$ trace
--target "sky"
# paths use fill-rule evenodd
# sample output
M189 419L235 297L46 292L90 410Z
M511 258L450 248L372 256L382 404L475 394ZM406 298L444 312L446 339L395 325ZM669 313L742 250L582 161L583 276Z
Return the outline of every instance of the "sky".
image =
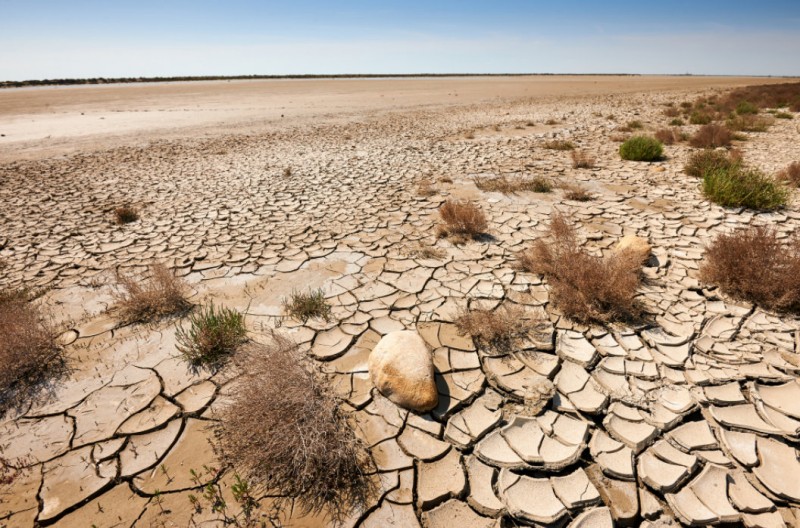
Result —
M440 73L594 73L780 75L800 75L800 0L725 1L711 0L601 0L400 0L158 0L0 0L0 80L143 76Z

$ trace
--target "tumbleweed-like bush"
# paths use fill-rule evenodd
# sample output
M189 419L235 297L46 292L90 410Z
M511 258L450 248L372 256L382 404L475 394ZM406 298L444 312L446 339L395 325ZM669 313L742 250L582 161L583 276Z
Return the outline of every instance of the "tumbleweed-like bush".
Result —
M304 359L294 343L285 337L273 333L269 345L248 345L237 354L236 363L241 366L242 376L232 394L232 402L222 413L220 442L224 459L240 472L260 491L281 497L278 501L290 505L292 500L307 513L328 512L335 521L343 518L356 509L363 509L375 488L368 474L374 469L366 448L347 423L347 417L323 379Z
M200 308L189 316L188 327L179 324L176 330L177 348L189 362L195 365L214 365L219 363L233 352L248 339L244 319L244 315L236 310L225 307L217 307L211 303Z
M29 397L34 395L48 379L61 372L64 366L63 352L56 339L56 333L47 319L34 304L29 303L29 292L22 290L0 290L0 367L0 416L11 407L21 404Z
M588 154L584 151L580 150L574 150L571 152L572 164L573 168L593 168L595 165L595 159Z
M117 224L125 224L134 222L139 219L139 215L138 210L134 207L130 205L122 205L114 209L114 219Z
M660 141L652 137L644 136L634 136L623 143L620 147L619 152L622 159L633 161L655 161L661 159L663 152L663 147Z
M786 182L786 183L795 187L800 187L800 162L795 161L779 172L777 176L779 180Z
M504 305L494 310L474 309L465 309L460 311L455 323L460 333L470 335L480 346L501 351L509 350L515 341L526 336L531 331L531 322L525 315L524 309L515 305Z
M708 124L702 126L691 138L689 142L692 147L700 148L711 149L730 145L732 137L730 130L725 126L714 124Z
M471 238L475 238L484 233L488 227L488 223L485 215L480 207L468 201L459 201L447 200L439 209L439 214L443 223L438 226L437 234L441 237Z
M521 269L543 275L550 284L552 302L567 316L578 321L588 323L605 323L613 321L637 319L642 314L635 295L641 283L641 257L630 251L615 252L605 257L592 256L581 247L575 228L561 214L557 213L552 216L547 239L538 239L532 247L517 256Z
M117 271L116 276L117 288L116 295L116 306L123 320L127 322L143 322L152 321L166 316L185 312L191 306L187 298L188 287L182 279L176 276L174 272L161 263L150 265L149 276L142 278Z
M729 234L720 235L707 247L704 261L700 269L702 281L716 285L727 295L750 302L772 310L797 312L800 308L800 240L793 238L786 242L779 240L774 230L763 226L758 226L739 230Z

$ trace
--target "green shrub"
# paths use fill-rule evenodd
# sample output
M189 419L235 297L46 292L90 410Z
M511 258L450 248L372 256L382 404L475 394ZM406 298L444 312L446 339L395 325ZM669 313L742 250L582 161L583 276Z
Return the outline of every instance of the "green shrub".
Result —
M663 144L654 138L646 136L635 136L625 141L620 147L619 152L622 159L634 161L653 161L661 159L663 152Z
M634 130L638 129L642 129L644 126L642 122L638 120L632 120L627 123L627 127L630 129Z
M788 189L768 176L755 169L743 168L740 164L727 168L718 168L705 172L703 179L703 193L709 200L726 207L743 207L760 210L771 210L784 206L788 200L789 194Z
M247 333L244 323L244 315L236 310L225 307L217 307L210 303L189 316L189 325L188 330L179 324L176 331L177 348L185 357L189 361L195 365L219 363L222 359L235 351L237 347L247 341Z
M781 111L783 112L775 112L774 116L779 119L792 119L795 117L791 113Z
M765 132L774 122L774 117L767 115L757 115L748 114L744 115L739 115L729 118L726 124L728 128L734 131L755 132Z
M288 315L305 323L311 318L319 318L324 319L327 323L331 318L331 306L327 303L322 289L319 289L303 293L297 291L293 291L289 299L284 299L283 304L283 309Z
M753 104L747 101L743 101L738 103L735 110L738 115L754 114L758 114L758 108Z
M683 120L679 118L674 118L676 119L672 119L669 123L670 126L682 126L685 124Z

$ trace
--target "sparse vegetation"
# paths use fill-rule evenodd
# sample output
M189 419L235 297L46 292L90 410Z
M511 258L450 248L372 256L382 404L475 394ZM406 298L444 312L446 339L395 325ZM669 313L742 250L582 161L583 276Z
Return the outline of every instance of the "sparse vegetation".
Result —
M525 310L515 305L503 305L494 310L475 309L461 310L455 322L459 332L463 335L470 335L476 342L481 347L501 352L510 350L518 340L525 337L531 330L532 323L530 318L526 317Z
M468 238L475 238L485 233L488 227L488 222L485 215L479 206L467 201L458 201L448 200L439 208L439 214L443 224L438 225L437 234L440 237L449 237L456 242L461 242Z
M31 301L31 293L26 290L0 290L0 366L0 417L9 409L26 403L43 389L45 382L63 372L64 362L62 348L57 344L56 333L47 319Z
M114 209L114 219L116 223L121 225L131 223L136 221L139 219L139 215L138 210L134 207L130 205L122 205Z
M751 103L747 101L741 101L736 105L735 112L740 115L757 114L759 111L758 107Z
M673 106L671 106L666 108L663 112L663 114L667 117L675 118L676 117L680 115L680 111L676 108Z
M583 202L594 200L594 195L581 186L575 185L563 185L564 193L564 197L568 200Z
M190 306L187 297L187 286L183 280L177 277L171 270L161 263L156 263L150 267L149 276L145 278L136 277L117 271L116 276L117 287L116 292L116 307L123 321L128 322L143 322L152 321L170 315L185 312Z
M481 190L487 192L500 192L505 194L509 194L524 191L537 192L542 193L551 191L553 187L552 182L547 178L540 176L535 176L531 178L521 177L510 178L502 174L501 176L488 178L475 178L476 187Z
M631 130L636 130L643 129L644 127L643 123L639 120L632 120L628 122L627 121L626 127Z
M774 115L775 118L780 119L790 120L794 118L793 114L786 112L780 111L782 112L776 112Z
M595 159L582 150L574 150L571 152L572 164L573 168L593 168L595 165Z
M713 120L713 116L705 112L695 111L690 114L689 120L690 124L697 125L703 125L710 124Z
M724 125L712 124L703 125L692 137L689 142L691 146L698 148L704 148L708 149L729 146L731 142L731 132Z
M622 159L633 161L655 161L661 159L663 152L663 146L657 139L647 136L634 136L623 143L620 147L619 152Z
M641 282L641 256L632 251L616 252L604 258L591 255L580 246L575 228L561 214L555 213L551 220L548 240L542 239L536 241L532 247L518 255L519 264L523 270L543 275L550 284L553 303L569 317L578 321L588 323L605 323L618 320L629 320L639 318L641 311L636 299L636 292Z
M678 118L674 118L676 119L672 119L669 123L670 126L683 126L685 123L682 119Z
M702 281L717 285L725 293L733 297L757 304L765 308L781 311L798 311L800 307L800 241L795 237L785 243L778 239L777 233L770 228L760 226L739 230L730 234L718 236L707 248L705 260L700 269Z
M291 177L293 170L291 166L288 166L284 168L283 173L283 177L286 178Z
M766 132L774 122L774 117L767 115L760 115L746 114L744 115L738 115L727 120L726 124L729 129L734 131L749 132Z
M710 200L725 207L744 207L759 210L772 210L785 206L789 196L788 189L770 177L755 169L747 168L737 164L727 168L718 168L706 171L703 176L703 193Z
M562 151L566 151L575 149L575 145L571 141L565 140L556 139L556 140L547 141L543 146L547 149Z
M438 193L430 180L421 180L417 186L417 195L424 197L429 197Z
M680 141L680 135L675 133L677 132L673 129L666 128L657 130L654 134L655 139L656 139L665 145L673 145L675 142Z
M406 253L409 257L423 259L441 260L447 256L447 252L442 248L438 248L432 245L428 245L421 242L418 242L407 250Z
M232 395L232 402L223 412L220 435L223 458L241 473L252 487L254 496L265 493L279 497L278 506L293 505L304 513L328 512L335 521L340 521L355 509L363 509L376 488L369 475L374 469L366 447L357 437L347 422L347 417L320 375L304 362L304 357L288 338L273 334L270 345L248 346L237 360L243 374Z
M742 161L741 154L737 151L731 151L730 153L714 150L704 150L693 152L684 168L684 172L689 175L702 178L708 172L718 170L732 170L737 166L741 165Z
M292 317L305 323L312 318L324 319L327 322L331 320L331 307L326 300L322 288L305 292L293 291L289 299L283 299L283 309L285 313Z
M551 119L546 120L545 123L547 125L556 125L560 123L558 120L550 118Z
M176 330L177 348L184 356L190 362L194 365L215 365L219 363L232 353L247 340L247 333L244 322L244 315L236 310L225 307L217 307L212 303L200 307L195 313L189 315L189 326L178 325Z

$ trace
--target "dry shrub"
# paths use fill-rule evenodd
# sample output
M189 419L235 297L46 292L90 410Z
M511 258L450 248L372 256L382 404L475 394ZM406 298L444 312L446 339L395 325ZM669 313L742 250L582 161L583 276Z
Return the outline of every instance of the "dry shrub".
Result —
M609 136L612 141L620 143L624 142L628 140L630 136L623 134L615 133L617 134L612 134Z
M556 125L560 123L558 120L554 119L551 118L551 119L546 120L545 123L547 125Z
M724 126L715 124L708 124L702 126L691 138L689 142L691 146L698 148L716 148L729 146L731 142L731 131Z
M291 176L293 172L293 170L291 166L288 166L284 168L283 175L284 178L287 178Z
M714 120L714 116L707 112L701 111L695 111L691 113L689 119L689 123L697 125L703 125L710 124Z
M429 197L438 193L430 180L421 180L417 186L417 195L424 197Z
M626 127L631 130L638 130L644 128L644 127L643 123L639 120L633 120L628 122L627 121Z
M789 120L794 119L794 118L793 114L783 111L779 111L781 112L776 112L773 114L775 118L780 119Z
M452 178L449 176L441 176L438 181L441 183L450 184L454 183L453 182Z
M671 107L666 108L663 112L663 114L667 117L674 118L680 115L680 111L676 108L671 106Z
M511 350L516 342L529 334L534 324L523 308L515 305L503 305L494 310L475 309L461 310L455 322L460 334L470 335L478 345L484 348L502 352Z
M641 311L635 297L641 282L641 258L632 251L616 252L604 258L591 255L580 246L575 228L561 214L557 213L552 216L549 231L549 240L540 239L529 249L518 255L519 263L524 270L544 275L550 284L553 303L567 316L578 321L588 323L605 323L618 320L632 320L640 317Z
M439 214L443 224L438 225L438 237L450 236L458 238L475 238L484 233L488 227L488 223L485 215L480 207L470 202L448 200L439 208Z
M654 137L661 142L666 145L672 145L682 139L682 134L680 130L673 128L671 129L667 128L657 130L654 134Z
M573 168L593 168L595 165L595 159L587 154L585 151L579 150L573 150L571 154Z
M684 172L689 175L697 177L702 177L708 172L720 169L725 170L731 170L742 163L742 157L741 152L737 150L733 150L728 153L714 150L701 150L692 154L684 168Z
M787 183L795 187L800 187L800 162L795 161L779 172L777 176L778 179Z
M24 404L42 390L47 380L63 371L64 363L61 347L57 344L56 333L47 320L34 305L29 302L30 294L25 290L5 291L0 289L0 367L0 417L10 408Z
M678 118L674 118L676 119L672 119L669 123L670 126L683 126L685 123L682 119Z
M563 151L571 150L575 149L575 145L571 141L565 140L553 140L546 142L543 146L547 149Z
M430 245L423 244L421 241L406 250L406 255L412 258L435 260L439 260L443 259L447 256L447 252L443 249Z
M522 177L510 178L502 175L498 177L475 179L474 181L478 189L488 192L500 192L505 194L509 194L524 191L544 193L552 191L553 185L551 181L541 176L536 176L532 178L526 178Z
M568 200L583 202L594 200L594 195L581 186L575 185L564 185L563 188L565 192L564 197Z
M467 139L474 139L475 137L475 131L473 130L469 130L464 133L464 138Z
M114 218L116 223L121 225L131 223L137 221L139 218L139 214L136 208L130 205L122 205L114 209Z
M278 507L293 506L302 508L304 514L328 512L334 521L339 521L355 510L364 508L374 491L374 485L368 474L374 469L365 445L356 436L328 386L288 338L273 334L270 345L259 345L243 349L237 360L241 367L242 377L233 392L231 403L222 413L220 440L224 459L245 476L258 491L278 496Z
M116 296L116 306L123 320L127 322L142 322L153 321L166 316L185 312L191 306L186 297L188 288L185 282L163 264L157 263L151 266L149 276L144 279L117 271L116 276L117 287Z
M720 235L707 247L705 260L700 269L702 280L720 287L723 292L733 297L752 302L766 308L782 311L798 311L800 307L800 240L794 238L786 243L782 243L774 230L761 226L740 230L728 235Z

